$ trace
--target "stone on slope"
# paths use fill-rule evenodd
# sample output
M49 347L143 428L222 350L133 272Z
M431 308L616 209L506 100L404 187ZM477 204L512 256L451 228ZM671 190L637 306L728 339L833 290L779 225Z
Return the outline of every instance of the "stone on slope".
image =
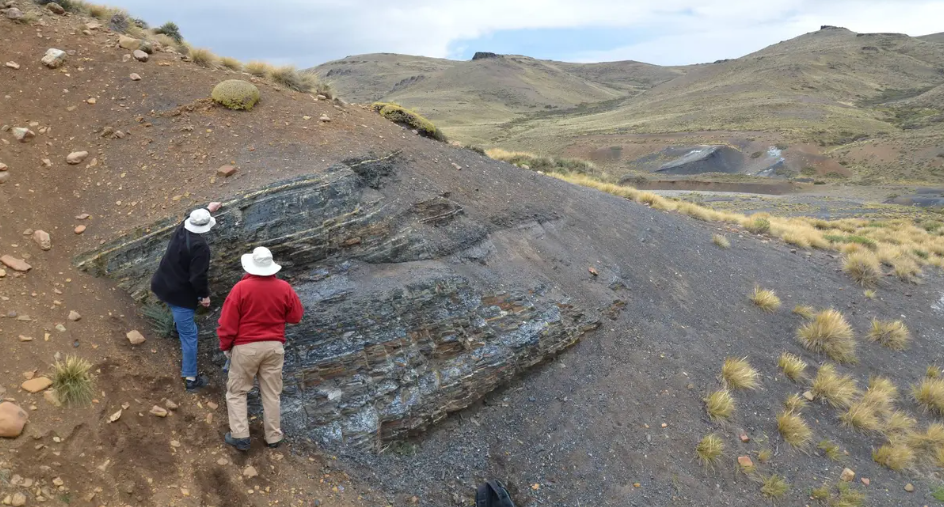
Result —
M845 482L851 482L855 477L855 472L849 468L845 468L842 472L839 479Z
M31 268L31 266L23 260L15 258L9 255L0 256L0 263L4 264L9 268L19 272L28 272Z
M82 318L80 314L76 311L75 310L71 310L68 316L68 320L75 322L81 319Z
M53 69L58 68L65 63L67 56L66 52L55 48L49 48L41 60L45 66Z
M141 50L136 50L132 52L132 56L137 60L141 62L147 62L149 58L149 54Z
M10 179L10 175L9 172L0 172L0 184L4 184L5 183Z
M12 497L10 506L15 507L21 507L25 506L27 502L27 498L25 494L20 492L16 492Z
M46 9L53 13L57 15L64 15L66 12L64 8L59 4L55 2L51 2L45 5Z
M150 411L149 413L158 417L164 418L168 416L168 411L160 406L154 405Z
M84 151L77 151L69 154L66 158L67 163L71 165L76 165L82 163L88 156L90 152Z
M142 40L132 37L124 35L119 36L118 46L121 48L133 51L139 49L141 45Z
M44 398L47 402L56 407L61 407L62 403L55 389L49 389L44 392L43 395Z
M8 166L6 164L2 163L0 163L0 172L6 171L8 170Z
M126 334L127 338L132 345L140 345L146 341L145 337L140 332L136 330L132 330Z
M0 405L0 437L5 438L15 438L19 436L28 420L28 414L14 403L8 402L2 402Z
M46 232L41 230L37 230L33 232L32 239L39 245L42 250L47 251L51 249L51 239L50 235Z
M85 225L80 225L75 227L74 232L76 234L83 234L87 228Z
M24 17L23 13L19 9L14 7L15 8L10 8L5 11L7 18L16 21L21 19Z
M234 166L228 165L219 167L216 174L225 178L232 176L238 170Z
M136 73L133 73L129 76L132 81L139 81L141 80L141 76Z
M256 86L246 81L240 80L226 80L215 86L211 94L212 99L223 106L233 110L251 110L260 99L260 92Z
M39 377L26 381L21 384L21 388L26 391L30 393L37 393L45 390L49 388L53 384L52 380L46 377Z
M5 66L14 70L18 70L20 69L20 65L13 61L9 61L5 63Z
M22 142L27 142L35 137L35 133L29 129L24 127L14 127L11 131L17 141Z

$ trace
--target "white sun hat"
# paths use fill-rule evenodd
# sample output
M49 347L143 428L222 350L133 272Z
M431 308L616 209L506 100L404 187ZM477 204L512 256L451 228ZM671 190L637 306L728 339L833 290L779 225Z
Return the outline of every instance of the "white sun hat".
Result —
M244 254L241 258L241 262L244 269L248 274L259 276L270 276L274 275L280 271L282 266L274 262L272 254L270 250L264 247L256 247L251 254Z
M199 234L205 233L211 230L216 224L216 220L212 217L207 209L202 208L193 211L185 222L184 226L188 231Z

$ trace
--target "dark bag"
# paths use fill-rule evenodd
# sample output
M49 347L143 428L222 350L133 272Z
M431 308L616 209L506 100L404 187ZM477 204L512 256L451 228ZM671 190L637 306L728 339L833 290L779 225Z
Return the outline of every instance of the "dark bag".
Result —
M492 480L478 487L476 495L476 507L515 507L509 494L503 485L498 480Z

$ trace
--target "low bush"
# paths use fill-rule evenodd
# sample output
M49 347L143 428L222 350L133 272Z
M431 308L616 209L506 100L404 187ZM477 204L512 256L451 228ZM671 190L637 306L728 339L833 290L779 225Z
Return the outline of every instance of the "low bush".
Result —
M717 246L723 249L728 249L731 245L729 240L722 235L718 234L715 234L712 239L712 242Z
M887 444L882 446L873 452L873 460L877 463L886 467L894 471L901 471L911 466L915 460L914 452L906 445L899 443Z
M206 68L214 68L218 62L218 57L213 52L208 49L202 48L189 48L189 57L193 63Z
M881 321L873 318L868 337L871 340L877 342L884 346L893 350L904 350L910 342L911 338L909 331L902 321Z
M377 103L374 107L378 111L380 115L393 122L405 127L417 130L420 135L443 142L447 141L446 137L432 122L415 112L394 104L383 104L377 109Z
M75 356L69 356L63 361L57 361L53 367L52 381L58 400L64 404L80 404L85 405L91 403L94 394L92 378L90 372L92 365L87 361Z
M850 275L856 282L865 287L870 287L876 285L882 273L879 260L872 252L855 252L845 256L843 262L843 271Z
M571 174L588 174L595 170L596 166L590 162L578 159L546 157L527 152L510 151L499 148L493 148L485 151L490 158L510 163L519 167L524 167L531 170L548 173Z
M222 67L235 71L239 72L243 69L243 65L238 59L230 57L220 57L219 61Z
M814 307L806 305L796 305L792 312L793 313L800 316L805 319L810 320L814 318L816 314L816 310Z
M730 418L734 411L735 407L734 399L729 390L725 389L721 389L710 394L705 398L706 412L712 420L725 420Z
M707 468L713 466L720 458L723 454L725 447L723 441L715 434L709 434L702 438L696 447L696 456L700 463Z
M787 412L799 414L808 404L807 400L800 395L794 393L787 398L784 403L784 408Z
M805 370L809 365L799 357L789 353L783 353L778 360L778 365L786 377L795 382L797 382L803 379Z
M944 380L937 378L924 378L919 385L912 386L912 396L916 402L923 406L926 410L939 415L944 415Z
M162 25L153 31L156 34L161 34L166 35L170 37L179 44L183 42L183 37L180 32L179 26L172 22L167 22Z
M856 361L856 344L851 327L841 313L833 309L829 309L819 313L811 320L798 329L797 336L800 343L810 351L825 354L834 360L841 363Z
M772 313L781 307L781 301L774 291L760 288L762 287L756 285L749 298L755 305L765 312Z
M771 225L769 220L765 218L755 218L744 225L745 229L754 234L765 234L769 232Z
M819 370L815 378L811 387L811 393L816 397L824 400L834 407L843 408L847 408L852 405L859 392L857 387L853 378L838 373L833 364L824 364Z
M789 484L784 477L776 475L771 475L764 478L763 477L761 490L762 494L772 499L780 499L784 497L789 490Z
M778 430L785 441L794 447L806 447L812 438L812 431L808 425L799 414L788 410L784 410L777 417Z
M267 78L270 74L274 67L265 62L259 61L251 61L244 65L244 70L251 75L262 78Z
M317 84L317 78L312 74L298 71L295 66L289 65L272 68L268 77L275 82L293 90L303 92L307 92L313 89Z
M728 358L723 365L721 375L723 380L728 387L732 389L757 389L759 386L759 373L747 362L746 358L740 359L732 358Z

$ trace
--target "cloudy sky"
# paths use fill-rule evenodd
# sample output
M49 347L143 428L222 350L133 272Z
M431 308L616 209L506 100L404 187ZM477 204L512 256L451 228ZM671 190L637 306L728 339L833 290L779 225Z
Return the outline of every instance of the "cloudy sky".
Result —
M624 60L628 59L666 65L698 63L737 57L829 24L843 26L858 32L900 32L915 36L944 31L944 0L450 0L174 0L110 0L109 4L121 6L155 26L171 19L179 25L185 38L195 45L246 61L258 59L278 64L291 63L303 68L358 53L391 52L460 59L467 59L476 51L523 54L536 57L578 62Z

